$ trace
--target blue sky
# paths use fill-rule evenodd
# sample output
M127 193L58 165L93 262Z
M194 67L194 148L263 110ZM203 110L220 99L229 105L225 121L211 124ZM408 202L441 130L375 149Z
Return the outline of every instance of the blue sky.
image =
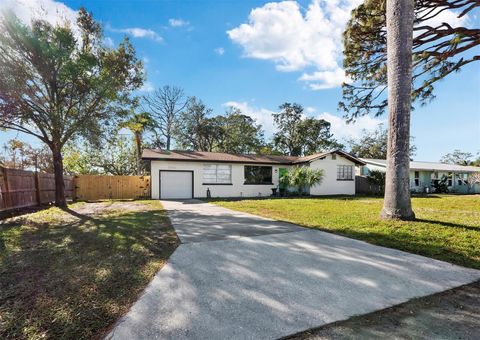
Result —
M360 0L301 1L293 2L239 1L101 1L73 0L61 2L41 0L30 7L40 4L54 16L58 9L67 12L66 18L81 6L86 7L103 26L108 43L118 44L125 34L129 36L139 55L145 62L147 81L142 90L144 94L154 88L167 84L183 87L187 94L199 97L217 113L223 113L227 105L237 106L263 124L268 136L272 130L271 112L284 102L297 102L307 108L306 114L323 118L332 121L332 129L338 139L358 136L363 128L372 129L387 118L364 117L355 125L346 125L336 107L341 97L341 88L336 85L342 81L341 58L341 32L349 11ZM415 158L419 160L438 161L443 154L458 149L475 153L480 151L480 62L467 67L438 84L436 90L437 98L429 105L417 108L412 115L412 131L418 150ZM1 145L14 134L1 132L0 140ZM468 24L480 25L478 18L470 16ZM16 8L20 16L26 15L27 6ZM28 5L29 0L21 0Z

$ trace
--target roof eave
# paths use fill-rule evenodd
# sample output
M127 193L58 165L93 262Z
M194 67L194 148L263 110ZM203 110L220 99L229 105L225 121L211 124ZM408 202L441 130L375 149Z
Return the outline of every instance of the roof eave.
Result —
M176 159L168 157L162 157L162 153L157 157L147 156L143 156L143 152L141 159L149 161L177 161L190 162L188 161L197 162L212 162L246 164L252 163L257 164L280 165L291 165L308 164L329 154L336 153L348 159L358 165L365 165L368 164L359 159L341 150L334 150L334 151L322 153L315 157L309 160L303 160L279 161L262 161L254 160L250 161L238 160L216 160L194 159ZM151 152L156 152L150 149L149 149Z
M358 165L366 165L367 163L341 150L336 150L328 152L318 155L318 157L315 157L307 161L299 162L297 163L310 163L318 159L320 159L326 156L326 155L336 153L348 159Z
M179 159L167 158L147 157L142 157L142 160L155 161L163 161L186 162L194 162L221 163L225 163L248 164L257 164L280 165L291 165L294 163L290 162L286 162L258 161L252 161L230 160L215 160L193 159Z

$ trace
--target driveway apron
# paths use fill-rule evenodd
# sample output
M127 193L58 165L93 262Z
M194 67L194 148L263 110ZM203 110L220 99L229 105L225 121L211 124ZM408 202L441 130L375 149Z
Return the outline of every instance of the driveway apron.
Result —
M315 327L393 306L413 298L432 294L480 279L480 271L461 267L428 258L370 244L348 238L238 212L199 201L162 201L182 243L148 286L140 298L106 338L115 339L274 339Z

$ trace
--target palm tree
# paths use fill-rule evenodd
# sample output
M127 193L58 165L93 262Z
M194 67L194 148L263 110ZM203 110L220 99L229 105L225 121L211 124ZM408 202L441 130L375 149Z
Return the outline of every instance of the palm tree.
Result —
M152 118L148 112L142 112L140 113L133 113L128 120L125 121L120 124L120 127L129 129L133 133L136 147L136 151L137 175L141 175L141 157L143 142L143 135L147 130L151 130L154 128L155 124Z
M384 204L381 216L388 219L414 219L415 215L412 210L409 187L409 152L412 70L412 51L414 8L414 0L386 0L387 43L387 61L388 95L389 125L387 153L386 181L385 188Z
M287 173L280 178L280 182L285 185L294 187L298 188L298 192L301 197L305 188L307 187L309 188L316 185L321 183L323 179L323 170L319 169L311 169L310 167L302 166L295 166L290 169Z

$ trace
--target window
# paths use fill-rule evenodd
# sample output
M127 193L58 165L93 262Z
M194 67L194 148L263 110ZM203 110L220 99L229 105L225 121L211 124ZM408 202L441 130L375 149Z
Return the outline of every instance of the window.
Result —
M464 185L468 184L467 183L467 181L468 175L465 173L460 173L456 175L458 176L458 178L457 182L459 186Z
M353 166L351 165L338 165L337 168L337 180L353 180Z
M232 165L212 164L204 164L203 173L203 184L231 184L232 180L231 174L232 170Z
M244 172L245 180L244 184L268 184L272 185L272 166L244 166Z
M336 160L336 155L334 152L331 156L332 161L333 160Z
M453 173L449 172L451 173L448 173L448 185L450 188L453 184Z
M420 185L419 178L419 171L415 171L414 174L414 182L416 187L418 187Z

